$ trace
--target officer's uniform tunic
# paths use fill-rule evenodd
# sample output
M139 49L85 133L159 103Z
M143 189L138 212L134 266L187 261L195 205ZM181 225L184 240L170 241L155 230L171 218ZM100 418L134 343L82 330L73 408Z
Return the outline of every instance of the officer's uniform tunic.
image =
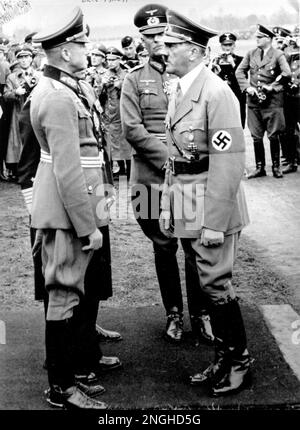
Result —
M69 297L68 304L62 309L53 309L47 319L64 319L70 317L74 304L79 302L79 295L84 292L83 282L86 268L92 253L86 253L81 250L83 238L94 232L96 228L108 225L108 213L105 208L105 181L97 140L94 134L93 123L90 112L86 108L75 92L60 82L44 75L32 96L31 107L31 120L34 131L41 147L41 157L33 187L32 216L32 227L43 230L43 261L46 287L52 292L52 287L58 286L66 290Z
M156 268L163 301L167 314L175 305L181 313L183 307L179 274L176 257L177 245L176 239L168 239L159 229L159 203L160 199L159 186L163 184L164 178L164 172L163 167L167 160L168 152L165 137L165 119L167 111L168 101L169 81L162 64L150 60L150 62L132 69L125 78L122 89L121 98L121 119L125 137L133 149L131 176L133 207L136 218L146 236L152 240L154 249ZM140 208L134 202L138 196L142 202Z
M240 119L238 102L228 85L204 66L189 88L179 105L175 109L175 101L170 103L167 119L167 138L169 155L179 161L188 163L187 159L181 155L174 144L174 140L187 154L191 153L191 142L199 156L199 161L204 166L204 172L189 175L188 170L183 174L173 174L172 168L167 170L165 187L162 199L162 209L172 212L172 222L175 236L181 238L183 247L189 257L196 253L196 261L202 289L208 294L213 302L225 302L235 296L231 284L232 270L239 232L249 223L247 208L241 182L245 165L245 144ZM225 232L225 243L217 248L208 248L200 244L201 228Z

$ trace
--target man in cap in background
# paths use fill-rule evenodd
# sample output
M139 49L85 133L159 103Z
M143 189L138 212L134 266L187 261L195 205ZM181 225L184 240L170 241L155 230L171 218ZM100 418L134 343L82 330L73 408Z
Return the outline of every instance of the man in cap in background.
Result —
M12 181L17 181L17 167L20 157L22 146L18 120L18 116L26 100L38 82L40 75L32 66L32 59L33 55L31 45L21 44L15 49L15 56L19 63L17 69L8 76L4 90L4 97L7 102L13 103L13 107L8 142L6 157L6 165L9 172L9 179Z
M275 44L275 48L281 50L285 53L287 53L287 49L289 46L289 44L291 36L291 31L287 29L282 27L277 26L272 28L272 31L275 35L274 40Z
M133 148L131 184L132 184L132 198L133 208L136 219L144 233L153 243L156 272L163 302L167 314L166 338L174 342L181 342L183 334L183 305L180 278L176 255L178 247L177 238L168 237L160 231L159 222L161 189L164 179L164 166L168 158L164 123L171 91L171 84L165 70L165 47L163 41L163 36L166 23L166 7L156 4L148 4L137 11L134 18L134 23L138 28L150 57L148 62L138 66L128 73L123 84L121 100L121 116L124 133L126 138ZM202 309L196 315L192 300L188 302L193 332L197 344L204 338L210 342L213 338L204 299ZM193 289L199 282L197 273L187 259L186 262L187 271L186 282L187 290Z
M243 57L239 56L234 53L235 45L237 38L234 33L226 32L219 36L219 40L221 47L222 52L215 57L212 61L211 68L214 73L215 73L228 84L238 99L240 104L240 110L242 126L244 128L245 124L246 114L246 98L245 94L241 91L235 75L235 71L241 62Z
M180 77L174 99L170 103L166 121L166 132L169 154L169 165L166 172L166 179L162 202L161 223L163 230L173 230L176 237L180 238L186 257L197 269L200 283L198 288L207 296L213 333L215 337L215 361L206 370L191 377L191 384L200 384L208 382L213 395L218 396L236 392L244 387L250 373L250 362L244 325L238 301L232 283L232 274L239 236L242 229L248 222L248 214L241 182L245 166L245 142L240 118L238 101L226 83L205 67L204 62L208 40L218 34L190 20L170 9L167 13L168 24L165 31L165 41L167 52L167 71ZM202 308L202 298L193 290L195 307Z
M291 70L291 79L287 86L284 96L284 112L286 124L286 130L285 134L286 144L286 154L287 165L283 170L283 174L286 174L296 172L298 168L298 160L300 159L299 152L300 151L299 142L300 106L300 37L297 26L292 34L291 32L291 41L290 48L288 52L287 60Z
M149 53L144 44L143 43L139 43L136 49L136 50L139 61L139 64L143 64L149 61Z
M248 52L239 66L236 72L236 76L242 92L247 92L248 116L248 126L253 140L256 166L256 170L249 174L248 179L266 176L265 164L265 153L263 139L265 131L270 142L270 148L272 163L272 170L274 178L282 178L282 174L280 166L280 146L279 135L285 128L285 124L283 110L283 92L284 84L290 76L290 69L283 52L272 47L272 40L275 36L274 33L262 25L258 24L256 34L257 48ZM248 72L250 75L250 81L248 78Z
M4 163L6 156L7 147L8 141L9 127L10 119L8 108L3 96L6 80L10 72L9 64L5 57L9 40L4 37L0 37L0 133L1 137L0 144L0 181L5 181L8 179L4 173Z
M139 61L137 56L135 43L133 38L130 36L126 36L121 39L121 44L124 56L122 57L121 66L127 70L129 70L139 64Z
M96 337L95 321L90 321L86 304L87 298L84 283L87 267L94 251L104 246L105 234L109 216L106 206L105 187L107 181L103 167L103 151L98 152L101 145L98 110L92 88L85 81L79 81L75 75L87 67L86 49L87 33L81 9L77 7L66 17L34 36L34 41L41 44L46 53L48 63L44 69L43 76L32 95L30 112L32 126L41 148L41 157L33 187L32 210L32 227L38 230L33 255L41 247L45 285L49 294L49 300L46 321L46 355L48 376L50 388L47 392L47 400L52 405L85 409L104 409L107 405L91 398L105 391L101 385L86 385L74 376L79 362L82 367L84 363L87 372L96 371L105 368L115 368L121 365L117 357L103 357ZM92 373L87 381L96 379Z
M86 71L86 81L93 87L98 98L101 94L103 85L102 80L107 70L105 66L106 48L103 44L99 44L94 47L90 52L91 66Z

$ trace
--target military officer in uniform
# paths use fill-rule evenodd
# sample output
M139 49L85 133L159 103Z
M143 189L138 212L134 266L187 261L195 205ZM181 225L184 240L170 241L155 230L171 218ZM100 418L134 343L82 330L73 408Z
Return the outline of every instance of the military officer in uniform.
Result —
M287 29L282 27L277 26L272 28L272 31L275 35L274 40L275 44L275 48L282 50L286 54L289 47L289 44L291 35L291 31Z
M246 97L244 93L242 93L236 78L235 73L236 69L244 58L234 53L235 45L237 38L234 33L227 32L219 35L219 41L221 46L222 52L215 57L212 61L211 68L214 73L215 73L228 84L238 99L240 104L240 108L241 118L243 129L245 125L246 113Z
M139 63L138 56L137 58L136 48L134 40L131 36L126 36L122 38L121 43L122 48L124 54L121 61L121 67L127 70L129 70L138 65Z
M168 101L171 91L171 82L165 71L165 64L163 56L165 49L162 41L164 29L166 24L165 7L157 4L148 4L137 11L134 18L134 23L138 27L150 56L149 61L136 67L127 75L124 81L121 98L121 116L124 133L126 138L133 148L131 181L132 185L132 200L134 213L137 220L144 233L153 243L156 271L162 298L167 315L166 338L177 343L182 339L183 329L183 305L179 271L176 256L178 246L176 238L169 238L160 231L159 220L161 189L164 179L164 172L163 168L168 158L164 122L167 111ZM204 296L200 308L194 306L195 302L191 297L188 304L194 337L197 345L202 337L210 341L213 339ZM192 261L186 259L185 263L187 268L186 284L187 290L191 290L200 283Z
M108 224L109 214L107 208L106 195L108 191L107 180L103 166L103 153L99 131L98 114L99 109L90 96L92 89L85 81L78 81L76 74L87 67L86 49L87 33L81 9L77 6L69 15L34 36L33 40L41 44L47 56L48 63L37 87L32 95L30 113L32 126L41 148L41 157L33 187L32 208L32 226L37 232L33 253L37 252L40 242L45 283L49 296L46 323L46 353L48 376L50 388L47 393L47 400L53 405L84 409L105 409L107 404L91 398L103 392L103 387L99 385L89 386L75 380L76 367L79 356L85 357L86 366L97 370L104 366L112 368L120 365L120 361L115 357L108 360L103 356L96 338L95 330L91 329L85 305L86 296L84 288L84 281L87 267L94 251L103 246L103 230Z
M203 63L208 40L218 33L203 27L172 10L167 10L168 24L165 31L165 42L167 50L167 71L180 77L174 99L170 102L166 122L166 133L169 155L169 163L162 200L161 224L163 229L172 230L175 237L180 238L186 257L196 263L200 283L199 287L208 297L212 328L215 338L215 360L206 370L191 377L191 384L209 383L213 396L230 394L243 388L249 380L250 370L250 357L248 352L245 329L237 297L232 284L232 271L237 249L238 238L242 229L248 222L247 208L241 182L245 166L245 142L240 118L238 101L226 83L208 69Z
M287 60L291 70L291 79L286 88L284 102L284 111L286 123L286 131L285 135L286 141L286 152L287 166L283 169L283 173L286 174L296 172L298 168L297 155L297 146L299 146L299 131L297 132L297 127L299 127L300 121L300 46L300 38L298 33L294 33L292 36L294 40L293 46L291 44L290 50L287 56Z
M90 54L91 60L91 66L86 71L86 80L94 89L96 94L99 98L103 88L103 77L107 71L106 67L104 66L105 62L106 52L106 48L103 44L99 44L91 50Z
M5 55L9 41L8 38L0 37L0 132L1 136L0 147L0 180L6 181L8 179L4 173L4 161L6 157L6 153L8 141L9 125L9 115L8 108L3 96L5 84L7 78L10 73L9 63L6 59Z
M9 178L13 181L17 181L17 165L19 161L22 147L18 121L18 116L26 100L34 87L37 83L40 75L38 71L34 70L31 64L33 55L31 46L23 44L17 47L15 51L15 56L19 63L17 69L8 76L4 90L4 97L6 101L12 103L13 105L11 121L6 158L6 163L7 167L10 171Z
M270 149L272 161L272 170L274 178L282 178L282 174L280 166L280 148L279 135L285 129L285 124L283 110L283 91L284 85L290 76L290 69L283 52L272 47L272 40L275 35L268 28L258 24L256 34L257 48L248 52L239 66L236 72L236 76L242 92L247 92L248 114L248 126L253 139L256 165L256 170L249 175L248 179L266 176L265 163L265 153L263 141L264 135L266 131L270 144ZM250 83L248 79L248 71L250 74Z

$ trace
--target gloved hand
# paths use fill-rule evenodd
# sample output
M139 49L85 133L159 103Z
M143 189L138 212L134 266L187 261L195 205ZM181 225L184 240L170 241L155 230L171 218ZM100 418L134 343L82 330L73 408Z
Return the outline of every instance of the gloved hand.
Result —
M258 93L256 89L256 88L250 86L250 87L247 88L246 91L250 96L252 96L256 95L258 98Z
M224 233L222 232L212 230L205 228L203 228L201 234L201 244L206 247L215 247L219 246L224 243Z

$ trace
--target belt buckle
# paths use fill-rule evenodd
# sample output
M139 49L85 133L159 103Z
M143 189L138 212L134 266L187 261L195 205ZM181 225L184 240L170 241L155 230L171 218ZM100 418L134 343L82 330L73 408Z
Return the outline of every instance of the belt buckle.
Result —
M171 156L173 157L169 157L169 167L172 174L175 175L175 156Z

